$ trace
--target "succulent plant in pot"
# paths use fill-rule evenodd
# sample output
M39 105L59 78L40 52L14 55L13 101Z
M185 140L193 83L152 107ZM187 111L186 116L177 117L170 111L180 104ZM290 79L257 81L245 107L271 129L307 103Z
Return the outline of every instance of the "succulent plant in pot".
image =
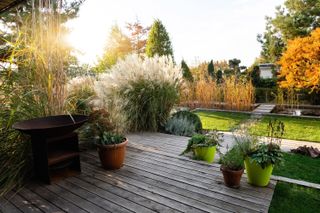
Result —
M224 179L225 185L232 188L239 188L240 186L240 182L242 175L244 171L244 158L238 145L235 145L223 155L221 155L220 161L221 165L220 169L223 175Z
M212 163L214 160L215 154L217 150L221 145L223 138L223 133L219 133L218 131L214 130L206 134L194 134L188 142L187 148L180 154L182 155L191 152L193 152L195 159L207 161L208 163Z
M94 142L97 148L100 160L103 168L108 169L117 169L122 168L125 157L126 150L126 146L128 142L124 135L118 133L114 133L114 127L111 123L109 119L109 114L104 110L97 110L92 113L89 117L89 121L91 125L91 128L94 135Z

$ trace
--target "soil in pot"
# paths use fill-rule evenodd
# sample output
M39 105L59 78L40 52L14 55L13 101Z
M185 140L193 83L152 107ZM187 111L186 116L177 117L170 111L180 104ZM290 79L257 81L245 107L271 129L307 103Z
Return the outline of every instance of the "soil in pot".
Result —
M215 155L216 151L216 146L211 146L209 147L198 147L194 148L194 151L196 159L201 160L203 160L209 163L212 163L214 160Z
M125 140L125 141L119 144L111 145L103 145L97 144L97 147L101 163L103 168L106 169L112 169L110 170L118 169L122 167L124 162L126 150L126 146L128 142L128 140Z
M226 186L233 188L239 188L240 186L240 182L242 175L244 171L244 169L238 170L231 170L223 166L221 166L220 169L222 173L224 178L224 182Z
M263 168L258 164L256 162L249 160L251 159L247 157L246 159L245 157L245 167L247 174L248 179L248 183L256 186L260 186L263 187L268 185L270 180L271 175L273 170L273 165L271 164L264 168Z

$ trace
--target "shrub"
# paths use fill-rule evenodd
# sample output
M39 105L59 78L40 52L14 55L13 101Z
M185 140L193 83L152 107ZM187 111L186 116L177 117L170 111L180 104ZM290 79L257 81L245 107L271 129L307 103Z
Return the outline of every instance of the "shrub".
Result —
M179 111L172 115L172 116L166 124L165 126L165 130L170 133L172 134L184 136L190 136L194 134L195 133L199 133L202 129L202 124L200 118L195 114L191 112L187 111Z
M185 136L189 136L193 135L196 131L195 129L195 125L188 119L184 117L180 118L181 117L173 117L167 122L165 128L166 132L176 135Z
M115 125L111 122L110 118L110 114L105 110L103 109L99 109L101 110L95 110L91 112L88 118L88 122L81 127L79 133L79 137L81 141L86 141L90 147L95 143L101 140L100 138L103 136L104 132L114 132L115 130Z
M146 130L153 131L157 131L159 127L164 125L168 118L171 110L178 99L179 95L179 89L182 76L180 68L175 65L170 58L163 56L143 59L136 55L131 55L120 61L106 73L101 75L95 85L95 89L99 101L102 107L106 107L111 114L111 117L119 117L118 122L121 122L122 128L126 127L130 130L135 131L142 131Z

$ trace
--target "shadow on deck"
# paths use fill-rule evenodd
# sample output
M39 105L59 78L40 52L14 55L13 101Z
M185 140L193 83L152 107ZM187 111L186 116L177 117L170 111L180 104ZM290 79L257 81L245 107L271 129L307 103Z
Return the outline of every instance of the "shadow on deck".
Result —
M223 185L222 175L217 164L209 164L191 160L177 155L185 148L188 138L157 133L141 133L128 135L129 143L124 167L116 171L106 171L101 168L97 153L93 151L86 151L81 154L82 173L51 185L44 185L36 182L30 183L16 193L10 193L4 198L0 198L0 211L6 212L98 212L178 212L267 212L271 201L276 182L272 180L268 187L262 188L254 187L246 183L246 176L242 177L241 189L231 189Z

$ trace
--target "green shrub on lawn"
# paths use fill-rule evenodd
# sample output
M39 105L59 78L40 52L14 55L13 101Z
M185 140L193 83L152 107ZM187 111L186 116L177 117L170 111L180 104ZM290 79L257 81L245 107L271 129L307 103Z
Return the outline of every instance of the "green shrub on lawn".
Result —
M168 121L165 126L165 130L169 133L176 135L185 136L191 136L196 133L199 133L202 129L202 124L200 118L195 114L191 112L187 111L180 111L173 114L173 115Z

